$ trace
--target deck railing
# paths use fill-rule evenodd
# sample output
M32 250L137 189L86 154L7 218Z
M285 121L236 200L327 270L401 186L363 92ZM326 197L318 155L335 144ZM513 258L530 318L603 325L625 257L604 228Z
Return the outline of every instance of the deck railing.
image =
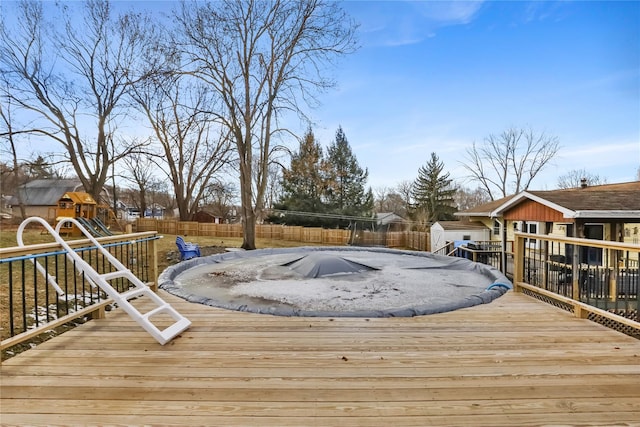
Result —
M587 239L566 238L534 234L516 233L514 242L509 242L504 256L497 242L479 242L455 247L453 242L440 249L439 253L461 257L496 267L514 281L514 290L526 293L569 311L580 317L586 317L640 339L640 274L639 269L640 245Z
M640 246L622 243L516 233L516 242L509 242L504 256L497 242L475 242L474 246L446 247L439 252L463 257L499 268L514 280L514 290L526 293L573 312L577 316L586 317L640 338L640 275L639 270ZM83 276L77 274L58 244L52 243L0 249L0 299L2 303L0 336L2 340L0 348L4 349L31 338L47 330L84 316L102 317L106 306L112 303L97 289L92 288ZM143 281L154 283L158 275L156 241L159 237L155 231L105 237L97 240ZM77 240L69 243L85 260L101 271L107 264L96 248L87 240ZM32 260L37 260L62 287L66 295L59 297L48 282L48 278L38 274L33 265Z
M467 243L456 247L454 242L450 242L438 252L445 255L449 255L466 258L470 260L492 266L501 271L509 278L513 278L513 259L514 255L513 250L513 241L506 241L506 250L503 257L502 243L495 241L475 241L472 243Z
M83 275L78 275L73 263L69 261L60 245L56 243L49 243L0 249L0 301L2 301L0 336L2 340L0 346L2 350L31 338L45 331L86 316L95 317L102 317L106 306L112 303L99 288L93 288ZM143 281L151 283L154 287L158 274L156 241L159 237L155 231L105 237L96 239L114 256ZM101 273L108 273L111 266L97 248L89 240L83 239L68 242L81 257ZM125 279L119 279L121 283L115 280L111 284L121 292L130 286ZM49 281L50 276L54 278L64 292L63 296L58 295ZM45 275L40 274L33 265L36 260L46 271Z
M640 245L587 239L567 238L516 233L514 265L514 285L515 289L549 301L558 306L572 312L577 316L588 318L640 338L640 272L638 266L640 254Z

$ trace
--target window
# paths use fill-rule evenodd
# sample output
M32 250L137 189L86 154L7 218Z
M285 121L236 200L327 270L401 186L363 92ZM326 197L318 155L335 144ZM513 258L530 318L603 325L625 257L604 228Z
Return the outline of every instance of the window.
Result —
M536 222L525 222L524 225L524 232L532 234L537 234L538 232L538 223ZM525 239L525 243L528 247L532 248L536 248L538 247L538 243L537 239L531 239L527 238L529 239Z
M471 235L463 235L463 239L461 240L471 240Z
M493 235L497 235L496 236L500 235L500 225L499 221L495 220L494 219L493 228Z
M588 247L581 247L580 262L591 265L602 265L603 252L602 248ZM585 224L584 229L584 235L586 239L604 240L604 224Z

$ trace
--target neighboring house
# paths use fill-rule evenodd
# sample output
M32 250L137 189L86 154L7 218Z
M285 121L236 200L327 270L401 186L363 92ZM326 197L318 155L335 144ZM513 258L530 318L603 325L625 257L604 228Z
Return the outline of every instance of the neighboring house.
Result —
M53 221L56 215L55 212L60 198L66 193L70 192L85 191L79 179L37 179L21 186L16 190L19 194L24 204L27 217L38 216ZM16 194L11 200L11 205L17 207L20 200ZM14 213L19 214L19 210L14 209Z
M16 194L11 197L10 202L14 216L20 216L19 204L20 196L25 208L26 217L39 216L53 223L57 215L58 202L63 195L67 193L84 192L84 187L79 179L36 179L21 186L16 189ZM96 200L100 218L106 221L107 213L105 206L110 206L109 202L110 198L107 190L103 189L100 200ZM105 203L104 207L101 203Z
M388 212L386 213L376 213L376 227L378 231L386 231L390 232L397 231L404 231L408 227L408 223L405 219L398 215L392 212Z
M117 218L130 222L140 217L140 213L139 209L129 205L120 199L116 201L117 214Z
M166 209L165 207L160 205L156 203L154 203L149 206L148 206L143 214L143 217L149 218L164 219L164 216Z
M465 220L460 221L438 221L433 224L430 229L431 244L431 248L434 252L452 242L459 241L487 241L491 240L490 231L486 226L478 222L472 222Z
M640 244L640 181L592 186L584 186L580 188L545 191L526 191L455 214L481 223L491 231L491 240L504 241L513 240L515 231L563 237L576 237L633 243ZM600 254L586 254L583 262L598 263ZM539 241L531 238L527 243L528 247L536 249Z
M201 223L214 223L219 224L223 223L223 219L221 217L213 215L212 213L207 212L203 210L200 210L193 215L192 220Z
M0 195L0 219L11 219L12 217L12 209L11 204L12 200L12 196L10 196Z

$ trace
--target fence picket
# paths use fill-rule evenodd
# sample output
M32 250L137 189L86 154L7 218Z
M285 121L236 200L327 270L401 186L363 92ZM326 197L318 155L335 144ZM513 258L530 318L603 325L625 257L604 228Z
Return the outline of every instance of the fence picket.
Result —
M258 238L296 241L305 244L314 243L340 246L349 244L351 236L351 231L342 229L325 229L318 227L289 226L268 224L256 224L256 234ZM140 232L147 231L158 231L159 233L228 238L242 238L242 224L230 224L200 223L189 221L178 221L174 219L160 219L138 218L136 222L136 231ZM430 236L428 232L407 231L393 232L382 232L364 231L358 240L360 244L375 246L384 246L394 248L403 248L422 251L430 250Z

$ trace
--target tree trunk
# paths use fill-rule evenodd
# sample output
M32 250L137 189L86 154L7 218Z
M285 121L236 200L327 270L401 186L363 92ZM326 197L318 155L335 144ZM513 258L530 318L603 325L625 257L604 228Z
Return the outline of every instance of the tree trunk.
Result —
M243 242L241 248L247 250L251 250L256 249L255 240L255 229L256 219L253 207L252 192L252 183L251 164L244 162L240 164L241 202L242 227L243 231Z

